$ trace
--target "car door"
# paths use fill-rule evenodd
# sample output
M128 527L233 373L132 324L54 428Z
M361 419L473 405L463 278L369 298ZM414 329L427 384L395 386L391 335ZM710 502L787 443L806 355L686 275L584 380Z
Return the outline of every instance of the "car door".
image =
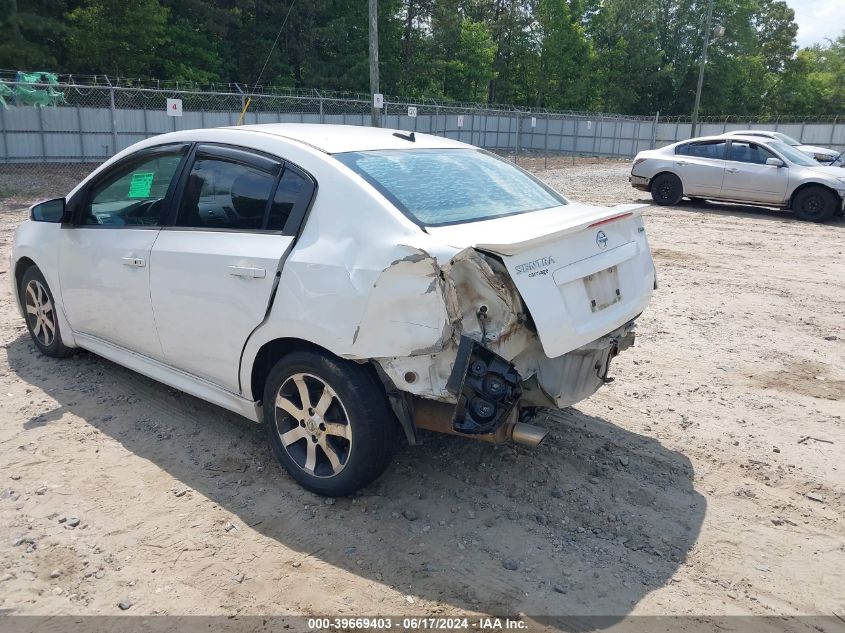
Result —
M91 336L156 359L163 358L155 327L150 299L149 272L150 252L158 234L163 217L174 194L179 172L187 155L188 143L155 147L134 154L97 177L70 201L72 222L61 230L58 256L61 297L71 328L78 333Z
M724 140L691 142L677 147L674 163L677 175L681 178L684 188L684 195L705 197L710 196L718 196L721 189L725 166L725 150L728 143Z
M722 197L730 199L762 203L781 204L786 197L789 178L789 169L785 164L780 167L766 164L767 158L779 158L761 144L739 140L731 140L722 188Z
M151 253L151 294L156 326L166 362L177 368L205 379L233 392L239 392L239 365L242 351L249 336L266 316L277 281L283 257L291 247L314 191L314 182L306 173L279 159L237 148L207 144L198 146L180 185L179 200L173 217L161 231Z

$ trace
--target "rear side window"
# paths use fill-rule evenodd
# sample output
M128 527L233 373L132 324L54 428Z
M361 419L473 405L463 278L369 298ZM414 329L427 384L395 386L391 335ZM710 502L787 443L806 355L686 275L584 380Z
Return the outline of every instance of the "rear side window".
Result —
M250 166L217 158L196 159L189 174L178 215L176 225L183 227L243 230L263 230L265 216L275 181L275 176Z
M719 159L724 159L725 151L726 141L710 141L705 142L690 143L676 147L676 154L681 155L685 155L702 158Z
M307 204L311 194L311 183L291 169L287 167L282 175L270 209L267 225L267 230L278 231L283 230L295 207L299 204Z

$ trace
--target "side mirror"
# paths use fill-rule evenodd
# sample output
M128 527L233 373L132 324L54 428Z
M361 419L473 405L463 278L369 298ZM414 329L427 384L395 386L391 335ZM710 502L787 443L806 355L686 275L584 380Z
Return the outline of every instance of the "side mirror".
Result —
M766 165L778 167L784 167L784 163L781 159L777 158L771 157L766 159Z
M51 200L45 201L32 206L30 209L30 216L32 220L38 222L59 223L63 221L66 207L64 197Z

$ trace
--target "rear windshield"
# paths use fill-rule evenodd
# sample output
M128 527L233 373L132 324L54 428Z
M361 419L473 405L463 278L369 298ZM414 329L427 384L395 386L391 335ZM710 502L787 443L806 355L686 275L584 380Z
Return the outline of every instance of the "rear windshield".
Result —
M352 169L374 186L404 213L420 225L431 226L477 221L554 207L566 204L566 200L532 176L508 162L484 151L472 149L410 149L340 153L333 156Z
M774 136L785 143L792 146L796 146L800 145L800 142L793 138L787 135L778 132L774 132L773 135Z

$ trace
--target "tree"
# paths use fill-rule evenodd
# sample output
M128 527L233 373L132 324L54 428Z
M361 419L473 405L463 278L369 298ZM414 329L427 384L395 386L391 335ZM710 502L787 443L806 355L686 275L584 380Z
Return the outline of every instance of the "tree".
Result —
M0 68L13 69L46 70L57 68L62 55L63 39L66 31L63 21L66 3L62 0L27 0L23 3L13 0L0 0L0 59Z
M379 0L380 87L387 94L507 103L525 107L591 109L634 114L690 114L695 96L708 0ZM0 68L184 80L235 82L252 88L265 64L261 85L369 92L366 3L339 0L0 0ZM782 0L714 0L714 21L726 27L725 37L715 40L710 48L701 103L701 115L794 113L819 114L841 111L845 88L845 36L827 45L797 50L794 11Z
M167 38L166 31L168 23L169 11L156 0L135 0L128 2L121 0L88 0L85 4L71 11L68 15L70 26L67 49L69 70L94 74L107 73L117 76L144 77L159 76L163 70L162 55Z
M488 83L494 76L492 65L495 49L489 32L483 24L465 18L461 23L458 33L458 38L452 58L444 63L443 93L452 99L469 101L483 100L486 95Z
M538 21L539 70L537 81L537 106L570 109L585 109L590 106L596 86L590 81L592 59L592 52L579 21L580 15L573 15L573 9L578 10L578 5L569 3L565 0L540 0L537 13Z

